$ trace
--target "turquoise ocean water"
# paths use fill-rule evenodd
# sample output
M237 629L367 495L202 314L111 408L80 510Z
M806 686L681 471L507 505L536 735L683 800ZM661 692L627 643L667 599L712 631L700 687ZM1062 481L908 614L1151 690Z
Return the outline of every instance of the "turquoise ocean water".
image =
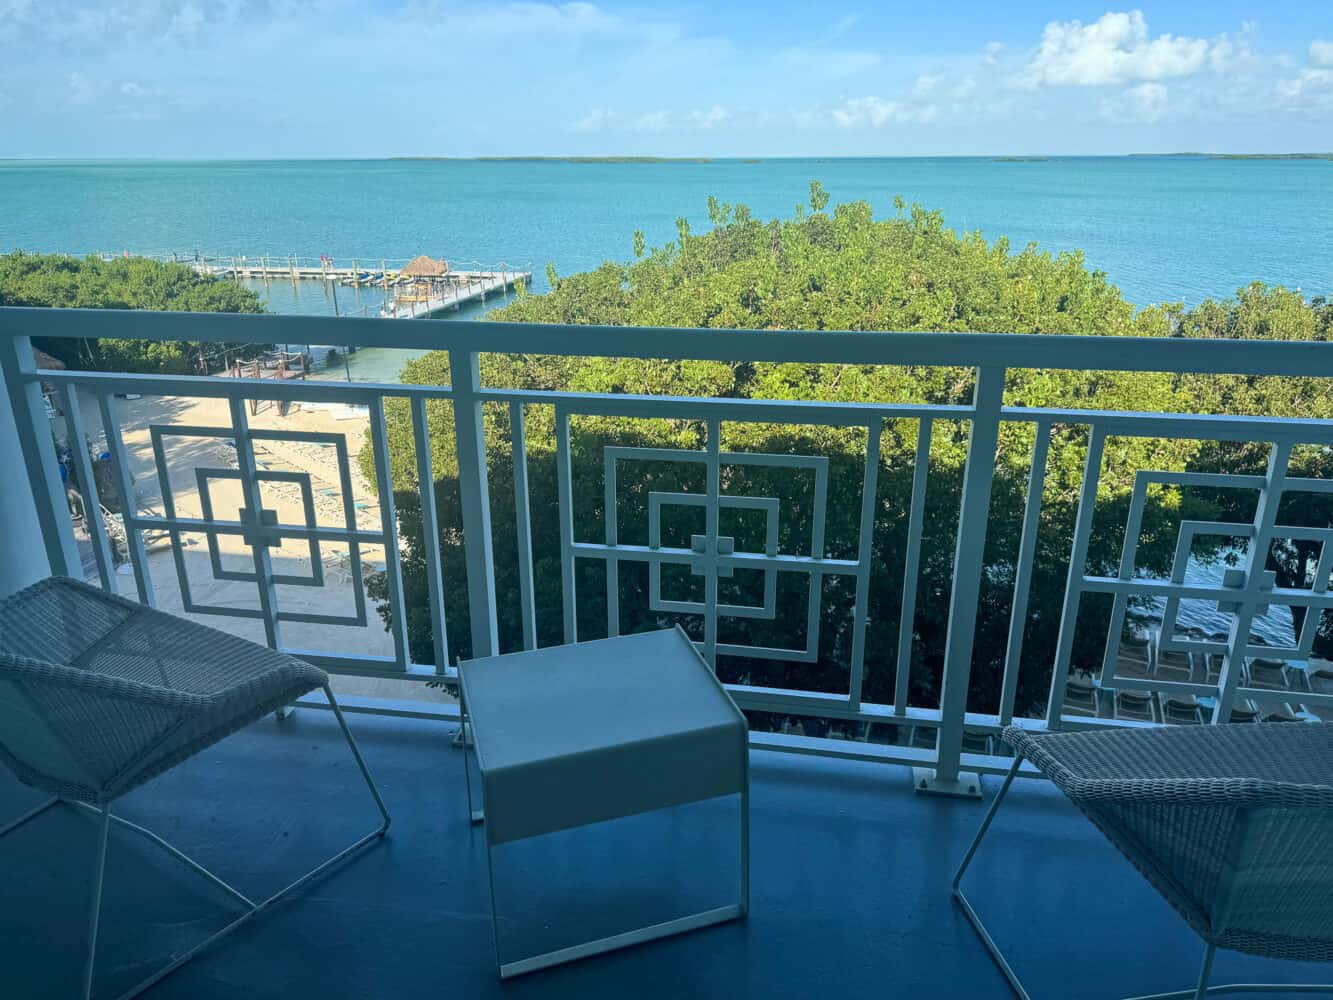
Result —
M822 159L644 163L582 163L551 161L0 162L0 252L15 249L111 253L333 256L341 265L429 253L466 268L471 261L531 268L540 291L548 261L564 274L631 257L632 232L641 228L652 245L675 238L675 219L685 215L696 229L707 225L706 198L745 203L760 217L789 216L818 178L836 201L866 199L880 217L891 214L894 195L943 211L948 225L1055 251L1079 249L1137 304L1225 296L1256 278L1322 295L1333 291L1333 161L1214 160L1201 157L1119 157L1007 162L986 158ZM333 314L333 290L320 282L256 284L274 311ZM362 351L355 374L393 379L405 356L398 351ZM372 291L338 288L340 312L376 314L382 299Z

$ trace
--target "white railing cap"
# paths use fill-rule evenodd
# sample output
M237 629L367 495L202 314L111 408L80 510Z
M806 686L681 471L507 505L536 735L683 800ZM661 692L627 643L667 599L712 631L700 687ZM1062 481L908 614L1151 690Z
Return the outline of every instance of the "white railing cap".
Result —
M405 323L373 318L0 307L0 337L116 338L173 341L285 343L565 355L713 360L1181 372L1250 375L1333 376L1333 343L1320 341L1273 341L1036 334L773 331L557 325L482 321Z

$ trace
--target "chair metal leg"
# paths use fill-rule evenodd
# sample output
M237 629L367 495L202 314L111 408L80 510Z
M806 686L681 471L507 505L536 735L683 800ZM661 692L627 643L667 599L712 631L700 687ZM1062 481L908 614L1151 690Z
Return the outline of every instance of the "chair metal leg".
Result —
M324 692L330 704L347 743L358 765L382 818L381 836L388 832L391 819L380 793L370 773L357 744L347 724L342 711L329 685L325 683Z
M0 839L6 835L42 813L47 809L61 801L59 797L53 796L9 823L0 829Z
M101 807L101 815L91 891L87 945L82 986L82 1000L90 1000L94 970L106 856L111 818L110 802Z
M1021 755L1016 758L959 867L952 882L952 894L1019 1000L1031 1000L1030 996L1010 966L976 912L961 890L960 883L1024 760ZM1216 946L1208 944L1197 985L1189 989L1134 997L1127 1000L1202 1000L1207 997L1238 993L1322 994L1333 998L1333 984L1239 984L1209 985Z
M253 901L214 873L154 832L113 813L111 819L112 823L132 831L152 841L175 857L182 863L207 879L247 907L256 905ZM75 800L63 800L67 805L100 816L100 810L86 803Z
M367 845L384 837L390 825L390 815L331 690L325 685L325 692L343 734L381 815L381 825L267 898L257 903L152 831L113 814L109 803L99 808L82 802L53 797L0 829L0 837L18 827L60 801L100 816L100 825L89 917L88 941L81 996L86 1000L91 996L109 829L112 822L143 835L219 887L245 906L245 911L223 927L120 995L118 1000L130 1000L179 969L200 953L245 924L264 910L288 897L348 859Z
M1198 984L1193 988L1130 998L1130 1000L1199 1000L1203 998L1231 994L1271 993L1276 994L1317 994L1333 998L1333 984L1248 984L1244 983L1209 985L1216 947L1210 944L1206 950Z
M1020 1000L1031 1000L1030 996L1000 950L960 887L961 880L969 866L982 840L986 834L1024 760L1023 756L1019 753L1007 774L977 832L954 877L951 888L954 897L998 967Z
M390 816L331 689L325 684L324 691L350 749L381 815L380 826L262 901L256 903L171 846L166 845L172 853L185 859L186 863L219 884L232 895L248 904L248 908L225 926L191 948L166 966L122 994L118 1000L130 1000L183 966L200 953L247 923L263 911L293 894L350 858L366 846L383 838L390 827ZM141 827L127 824L164 844L160 837Z
M1204 1000L1208 993L1208 985L1217 946L1209 942L1206 949L1200 972L1200 976L1195 993L1195 1000Z

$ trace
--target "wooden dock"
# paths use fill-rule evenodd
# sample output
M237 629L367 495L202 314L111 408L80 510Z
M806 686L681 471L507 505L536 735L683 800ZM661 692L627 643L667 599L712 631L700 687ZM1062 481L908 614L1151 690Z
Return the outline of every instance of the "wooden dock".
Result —
M314 260L295 256L281 257L262 255L258 257L204 255L191 258L186 255L173 254L168 256L158 255L153 258L185 264L201 275L231 279L284 280L313 280L359 286L390 288L396 284L407 283L410 279L400 273L406 261L381 259L364 263L354 258L349 266L335 264L332 258ZM506 288L512 288L517 281L530 281L532 272L525 267L510 267L502 262L495 265L484 265L474 261L472 268L450 269L449 274L465 283L487 282L498 276L504 279Z
M220 259L211 257L196 261L182 261L201 275L234 279L282 280L307 280L334 281L351 284L378 285L387 281L390 285L399 279L398 268L383 265L375 266L336 266L332 263L312 263L292 258L240 258Z
M382 318L404 319L425 318L476 301L484 303L488 295L502 295L520 283L529 284L531 280L531 271L451 271L444 279L434 282L426 298L405 298L402 302L397 295L386 303L379 313Z

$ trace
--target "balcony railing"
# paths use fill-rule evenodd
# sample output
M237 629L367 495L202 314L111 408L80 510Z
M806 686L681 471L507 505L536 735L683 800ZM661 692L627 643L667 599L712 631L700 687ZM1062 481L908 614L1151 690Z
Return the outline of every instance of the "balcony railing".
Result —
M342 675L450 681L456 674L445 620L452 615L441 545L424 545L426 608L406 608L394 469L385 404L409 413L421 538L441 538L429 420L447 408L453 432L462 533L442 543L462 546L469 655L501 653L501 618L493 537L510 532L517 567L515 648L537 645L539 611L559 605L559 639L569 643L651 623L621 621L622 568L646 574L649 612L685 619L708 662L765 661L795 668L828 658L819 633L830 601L846 603L841 688L736 681L728 686L746 711L935 732L934 741L854 742L754 729L755 746L913 764L932 770L936 788L959 788L961 774L1005 769L988 735L1011 722L1036 729L1145 724L1126 713L1079 713L1069 696L1071 673L1087 668L1094 702L1126 688L1200 700L1200 719L1218 723L1245 701L1275 697L1248 670L1255 656L1308 667L1320 618L1332 605L1333 527L1283 524L1278 513L1285 496L1333 493L1333 481L1288 474L1293 449L1333 447L1333 423L1287 417L1033 408L1005 404L1007 371L1163 372L1296 378L1333 373L1333 344L1012 335L759 332L548 326L463 322L406 324L354 319L0 308L0 356L48 560L55 574L84 575L42 388L54 389L62 434L77 445L93 433L79 396L95 398L117 491L125 499L123 543L140 601L156 601L146 536L169 543L184 611L262 624L264 641ZM479 358L486 353L556 356L973 369L970 398L960 402L842 402L559 391L483 385ZM141 375L36 369L31 337L174 340L438 349L448 353L452 385ZM1016 704L1029 620L1058 609L1030 607L1054 433L1074 428L1084 437L1054 654L1044 712ZM1108 443L1130 439L1180 439L1251 443L1267 449L1267 471L1139 470L1129 497L1120 565L1109 575L1089 567L1089 549ZM957 476L957 508L943 656L914 660L915 628L935 430L956 427L967 454ZM1252 520L1179 523L1175 565L1166 580L1143 575L1135 560L1151 490L1163 486L1247 491L1254 499ZM845 538L827 539L830 460L806 447L779 452L723 448L724 424L836 429L865 442ZM379 515L371 524L353 502L348 443L343 434L252 426L255 401L365 405ZM148 427L161 494L160 510L140 511L119 414L125 394L224 400L227 419L207 427L163 421ZM302 648L284 640L288 624L365 627L374 620L359 581L366 552L380 550L392 652L380 655ZM607 417L699 426L702 448L604 444L599 469L575 469L574 422ZM999 574L986 551L998 457L1016 441L1029 442L1017 548ZM1009 618L996 706L968 711L976 629L987 586L1007 589ZM256 451L276 441L333 449L342 524L318 522L309 474L265 468ZM1134 600L1166 599L1152 664L1176 656L1206 664L1200 675L1173 679L1154 669L1137 670L1125 628ZM234 461L198 468L199 517L177 511L168 465L173 435L235 448ZM733 622L774 620L777 590L794 580L805 586L805 644L788 648L735 640ZM699 488L645 491L646 522L621 538L620 489L643 461L694 468ZM736 492L737 470L760 468L804 483L803 542L784 551L776 527L787 514L778 497ZM878 499L884 429L915 425L916 443L907 510L886 512ZM350 614L284 608L288 587L326 587L323 555L329 546L344 548L355 595ZM212 605L194 596L182 556L186 534L206 540L214 577L254 584L254 606ZM1273 543L1300 539L1320 546L1313 581L1304 587L1276 587L1266 569ZM549 502L558 510L559 591L538 581L534 568L533 504ZM556 475L555 497L533 497L527 427L535 412L550 414ZM1104 653L1096 664L1074 662L1081 603L1088 595L1111 595ZM1232 570L1211 583L1186 578L1193 539L1207 533L1239 541ZM1291 646L1255 643L1252 622L1270 604L1309 609ZM485 420L507 414L512 496L492 497ZM604 567L606 623L592 635L580 611L580 564ZM873 587L902 592L896 637L872 645L867 638ZM1174 627L1182 601L1208 602L1229 616L1226 637L1191 634ZM102 586L115 585L116 563L104 519L89 515L83 519ZM284 485L301 493L306 522L275 524L265 511L265 490ZM296 577L275 566L269 549L288 540L309 547L311 573ZM85 512L102 509L86 448L69 449ZM875 556L891 515L905 526L901 565L883 566ZM208 502L210 484L222 479L240 487L237 518L216 517ZM665 509L701 509L703 531L664 538ZM723 584L743 570L762 583L759 603L731 604ZM727 511L762 519L762 543L749 545L721 525ZM663 567L680 567L703 586L699 599L668 596ZM576 512L575 480L601 473L601 510ZM433 664L413 663L408 620L429 621ZM1306 684L1283 698L1310 712L1333 706L1333 695ZM248 569L224 568L217 544L225 537L249 549ZM912 704L912 679L924 670L932 704ZM891 701L867 698L870 689L893 691Z

